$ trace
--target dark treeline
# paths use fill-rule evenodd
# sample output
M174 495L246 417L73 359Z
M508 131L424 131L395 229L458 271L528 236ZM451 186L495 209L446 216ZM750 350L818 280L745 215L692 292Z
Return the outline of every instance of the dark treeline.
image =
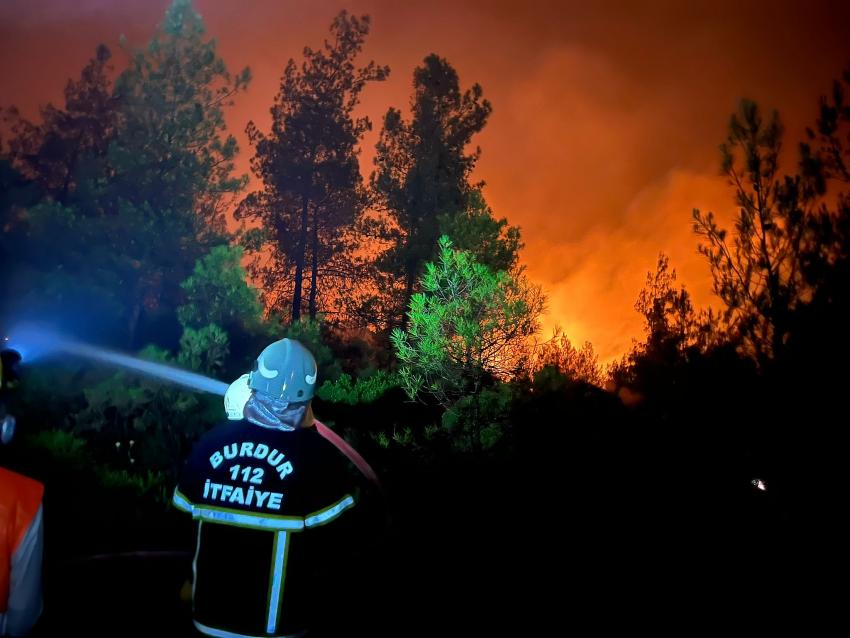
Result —
M249 69L231 74L189 0L174 0L150 42L140 50L123 43L120 63L104 44L66 89L64 106L45 106L36 122L7 107L0 159L0 290L3 330L35 318L84 339L228 380L238 377L268 342L287 336L303 340L319 361L318 416L347 437L379 471L387 493L371 499L375 522L350 582L336 585L343 607L328 617L327 635L505 634L515 622L527 632L576 622L667 621L693 604L725 609L734 593L743 601L784 600L832 581L816 570L836 564L841 516L839 437L848 356L850 215L849 70L814 107L806 139L783 149L780 117L745 99L730 120L719 163L738 209L732 227L724 228L710 212L692 211L695 242L711 272L718 304L711 312L698 310L664 254L634 304L645 320L645 335L620 362L603 371L590 343L577 349L560 330L542 342L537 336L546 298L520 265L521 232L491 210L471 176L481 151L472 145L493 110L478 84L465 89L450 62L432 53L414 70L409 111L387 108L370 172L359 164L360 144L373 122L356 114L361 94L390 75L389 67L360 58L371 20L341 12L332 22L327 41L284 66L268 132L247 123L256 192L233 167L240 150L224 124L227 109L251 81ZM160 610L125 631L144 635L172 622L178 635L188 613L178 600L183 564L168 558L142 564L85 560L86 556L138 550L182 550L189 542L168 501L180 463L197 436L223 418L220 400L82 362L53 358L27 365L4 400L22 431L1 462L46 481L48 601L42 635L66 626L68 609L91 634L144 606ZM682 626L703 624L697 613Z

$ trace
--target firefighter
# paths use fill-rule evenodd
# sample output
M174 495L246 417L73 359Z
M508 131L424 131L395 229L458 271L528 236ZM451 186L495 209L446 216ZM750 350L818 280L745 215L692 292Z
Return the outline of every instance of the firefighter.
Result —
M17 368L22 358L17 351L2 347L0 351L0 443L5 444L9 443L14 435L15 427L15 418L7 412L7 399L13 390L18 384ZM8 337L4 337L2 346L8 341Z
M44 486L37 481L0 467L0 636L26 636L34 626L42 611L42 569L43 537L42 502ZM11 443L15 430L15 418L6 412L4 400L6 392L15 384L14 368L21 357L13 351L5 350L0 354L0 446Z
M356 482L343 455L316 430L312 406L318 372L314 356L297 340L284 339L267 346L256 360L252 371L231 384L224 401L229 420L205 434L193 448L173 496L174 505L192 515L196 522L196 542L193 565L192 601L195 627L203 634L222 637L265 636L301 636L312 623L314 603L321 595L322 581L332 577L334 561L350 536L345 529L354 517L349 513L355 506Z

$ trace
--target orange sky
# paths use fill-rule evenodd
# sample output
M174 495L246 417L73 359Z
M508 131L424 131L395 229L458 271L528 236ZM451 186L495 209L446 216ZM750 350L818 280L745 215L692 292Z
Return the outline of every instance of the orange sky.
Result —
M318 46L332 18L342 8L372 15L373 29L363 57L392 67L389 81L366 88L362 107L378 127L388 105L407 106L413 68L431 51L445 57L458 69L464 87L479 81L495 109L488 125L476 141L484 151L475 177L486 181L485 195L497 214L522 227L529 276L544 286L550 301L545 327L561 324L575 343L590 339L604 361L624 353L642 328L632 304L659 252L664 250L700 306L712 302L708 272L689 227L692 207L712 209L722 217L730 215L733 194L718 175L718 144L723 141L727 119L743 95L779 110L787 128L786 147L792 149L816 113L817 98L850 61L850 2L681 2L545 2L433 0L427 2L312 0L195 0L231 71L250 65L255 79L227 118L241 142L244 170L251 153L243 132L249 118L267 129L268 113L284 64L306 44ZM121 60L117 44L121 32L133 43L143 44L160 18L169 0L2 0L0 8L0 105L16 104L30 117L43 102L59 100L66 78L77 75L99 41L108 44ZM364 140L363 169L369 172L376 129Z

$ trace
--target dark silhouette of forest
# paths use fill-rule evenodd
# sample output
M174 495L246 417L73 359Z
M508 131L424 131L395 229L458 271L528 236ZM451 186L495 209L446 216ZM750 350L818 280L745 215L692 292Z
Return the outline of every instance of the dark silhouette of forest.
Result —
M316 415L351 441L382 477L383 496L364 488L364 535L346 581L328 584L327 635L454 635L555 633L550 627L674 622L683 627L702 626L706 610L751 609L788 600L787 614L809 596L828 606L842 545L841 433L846 412L850 265L850 69L814 97L806 139L787 140L778 114L745 99L734 112L717 160L738 210L729 228L707 211L693 210L694 245L705 257L718 299L713 311L698 310L664 254L635 301L646 330L627 357L605 370L589 344L576 348L563 333L539 336L545 293L527 278L519 258L521 231L496 215L471 177L481 151L474 145L493 108L479 85L464 86L449 61L431 53L413 71L409 109L390 106L380 124L356 115L360 94L389 75L389 67L361 58L371 21L342 11L332 22L326 41L285 65L269 131L247 122L250 149L240 149L224 125L227 109L251 81L250 70L229 71L189 0L175 0L148 44L138 49L124 43L119 57L102 44L64 91L64 104L45 106L35 122L7 106L0 159L0 319L4 332L23 320L40 320L79 338L230 381L245 372L266 343L287 336L303 341L320 362ZM51 358L28 365L26 355L4 389L3 402L19 421L18 441L0 451L0 463L46 482L46 605L40 636L79 627L83 632L128 635L183 631L189 612L179 595L190 538L169 501L179 466L198 436L224 418L220 399L73 359ZM360 165L359 145L373 125L381 127L373 167ZM249 153L255 187L233 168L238 153Z

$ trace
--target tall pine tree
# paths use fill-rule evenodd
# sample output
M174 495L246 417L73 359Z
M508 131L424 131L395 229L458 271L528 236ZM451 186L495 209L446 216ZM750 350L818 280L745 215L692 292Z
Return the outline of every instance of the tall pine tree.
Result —
M184 296L180 284L191 272L197 258L215 244L225 242L223 206L244 184L247 178L231 176L237 145L233 136L225 136L224 109L249 80L248 69L232 78L189 0L174 0L146 49L130 52L127 66L112 87L108 79L109 51L101 46L78 80L68 83L64 110L48 106L39 125L18 119L10 145L12 165L42 189L41 202L16 215L10 230L24 237L26 245L14 274L21 304L45 316L68 310L100 325L125 345L135 347L160 334L138 329L165 320L178 329L175 311Z
M123 254L133 262L127 283L131 293L129 327L132 340L144 312L153 316L171 313L182 298L180 283L192 272L196 259L213 245L225 241L224 208L244 186L248 177L232 175L237 147L235 137L226 134L224 110L251 79L247 67L233 78L216 52L216 40L207 36L205 26L190 0L174 0L146 49L131 51L128 67L116 80L115 93L122 105L122 125L109 153L115 176L100 196L113 220L124 222L138 237L129 237Z
M473 136L482 130L491 111L491 104L482 97L482 88L477 84L462 93L456 70L444 59L431 53L414 72L410 122L406 121L398 109L391 107L385 116L374 162L376 167L371 177L371 185L377 207L385 213L389 221L383 237L390 242L390 249L384 254L380 267L391 281L402 284L391 311L401 325L405 323L404 311L413 293L424 264L435 256L441 229L440 216L449 224L455 216L468 208L473 188L468 181L481 151L467 152Z
M246 130L256 150L251 166L255 174L263 180L263 190L250 194L240 205L236 217L260 222L261 228L247 244L258 256L251 270L262 280L267 306L280 308L288 306L293 322L301 319L305 288L308 293L309 317L315 319L325 293L334 294L346 277L346 257L352 248L351 234L366 202L358 160L358 144L372 124L367 117L354 118L353 112L367 83L385 80L390 69L371 62L359 68L354 62L361 51L370 27L369 16L355 17L343 11L332 22L330 39L319 49L305 48L301 65L290 59L284 71L279 92L271 109L272 127L269 133L262 133L252 121Z

